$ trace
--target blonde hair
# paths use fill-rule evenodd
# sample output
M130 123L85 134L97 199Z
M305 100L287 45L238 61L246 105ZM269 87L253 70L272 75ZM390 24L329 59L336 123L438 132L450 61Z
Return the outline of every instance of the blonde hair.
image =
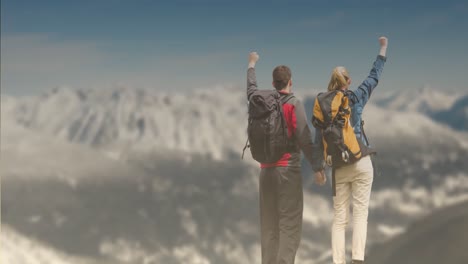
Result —
M331 78L328 87L328 91L332 91L340 89L348 85L349 76L348 72L345 67L339 66L333 69Z

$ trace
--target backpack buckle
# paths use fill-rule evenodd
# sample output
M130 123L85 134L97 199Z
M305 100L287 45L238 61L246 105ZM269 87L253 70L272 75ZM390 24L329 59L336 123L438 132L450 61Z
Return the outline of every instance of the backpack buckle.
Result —
M349 159L349 155L348 151L343 151L342 154L342 158L345 163L348 163Z

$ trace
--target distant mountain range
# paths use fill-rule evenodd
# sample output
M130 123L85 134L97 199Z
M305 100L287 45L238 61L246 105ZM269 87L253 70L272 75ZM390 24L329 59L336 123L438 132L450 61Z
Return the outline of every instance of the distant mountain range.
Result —
M12 120L13 125L19 125L33 130L42 132L67 141L83 144L103 149L107 148L120 151L132 148L143 150L168 149L208 154L217 159L224 158L227 151L242 149L246 139L244 123L246 116L246 101L244 93L227 89L215 88L211 90L202 90L187 94L164 95L143 90L135 90L128 88L122 88L99 90L76 91L66 88L58 88L37 97L17 98L2 96L2 116L6 127L10 125L6 119Z
M439 122L444 123L455 129L462 131L468 131L468 95L467 95L460 98L453 104L451 108L444 110L433 112L431 115L433 119Z
M56 89L37 97L20 98L1 96L1 138L2 224L14 235L5 237L8 245L12 245L16 234L39 249L52 250L51 258L79 259L68 263L81 263L85 260L93 264L110 263L152 264L157 263L259 263L258 211L257 184L258 166L247 153L244 161L240 161L240 152L246 140L246 103L244 89L222 88L197 91L190 94L163 95L147 91L124 88L88 91ZM381 243L409 230L411 223L434 210L468 200L468 133L462 129L456 129L436 118L434 114L467 108L465 97L421 90L431 102L416 104L430 106L403 108L402 100L410 97L401 92L392 96L376 93L367 107L364 118L371 142L378 150L379 176L375 177L369 224L369 246ZM333 215L331 207L330 186L320 188L312 184L310 167L304 163L305 202L303 239L298 255L298 263L330 263L330 227ZM309 114L314 95L306 95L302 99ZM7 263L13 263L15 252Z
M444 110L448 110L457 100L462 94L451 93L447 93L443 91L433 89L425 85L424 87L417 89L386 91L381 91L377 88L371 98L371 101L383 108L400 111L408 111L424 113L431 113Z
M185 152L208 154L217 159L225 158L232 152L238 153L246 139L246 101L244 89L220 88L201 90L187 94L161 94L144 90L136 90L128 88L121 88L97 90L74 90L67 88L57 88L40 96L24 98L17 98L2 96L2 122L9 127L12 123L37 131L41 131L67 141L120 151L129 148L147 150L162 149L179 150ZM390 111L421 114L436 122L447 125L457 130L465 131L468 124L468 94L462 95L449 94L425 88L417 90L392 92L376 91L371 100L371 104ZM306 95L304 99L307 113L311 113L314 96ZM365 110L367 115L376 116L373 112Z
M405 112L409 111L421 113L440 123L448 125L457 130L464 131L468 131L468 93L461 94L447 93L426 87L423 88L414 90L399 91L376 93L375 98L373 98L373 102L382 108Z

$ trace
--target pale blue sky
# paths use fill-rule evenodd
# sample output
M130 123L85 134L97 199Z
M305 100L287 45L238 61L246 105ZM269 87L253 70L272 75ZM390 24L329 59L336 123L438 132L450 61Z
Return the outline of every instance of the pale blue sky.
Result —
M75 88L96 88L120 85L164 91L186 91L219 85L235 85L244 86L248 52L252 50L259 52L261 58L257 68L260 85L265 88L271 88L271 71L276 65L285 64L292 68L295 90L325 89L332 68L338 65L345 65L356 83L365 77L378 50L377 38L381 35L389 36L388 62L384 71L382 89L415 89L425 85L448 90L466 90L468 27L468 6L465 1L393 1L378 0L344 1L252 1L204 0L198 1L102 0L64 1L2 0L1 5L1 77L2 93L13 95L38 94L58 86L65 85Z

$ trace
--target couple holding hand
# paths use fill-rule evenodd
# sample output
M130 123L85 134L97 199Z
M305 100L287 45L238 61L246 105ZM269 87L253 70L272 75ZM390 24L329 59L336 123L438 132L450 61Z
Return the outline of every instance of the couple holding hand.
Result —
M304 108L300 101L291 94L292 86L291 71L287 66L281 65L273 70L273 85L281 98L286 100L281 101L283 117L286 123L287 135L293 146L287 149L276 162L261 162L259 187L262 264L294 264L295 255L300 243L302 228L303 204L303 195L301 169L300 161L302 152L314 171L315 181L318 185L324 185L326 181L324 170L327 158L324 154L324 142L322 129L316 128L314 141L308 125ZM333 199L334 217L332 228L332 243L333 263L338 264L345 264L345 229L349 219L349 208L352 200L353 213L352 263L364 263L367 228L368 210L373 177L373 166L369 155L363 155L358 160L334 170L334 195ZM386 60L387 37L379 37L380 51L367 78L355 89L350 89L351 79L345 67L337 67L333 69L328 91L342 91L352 95L349 99L349 122L357 139L369 146L362 129L362 112L374 89L377 85ZM260 56L255 52L249 54L249 62L247 78L247 94L251 105L251 95L257 90L255 71L255 65Z

